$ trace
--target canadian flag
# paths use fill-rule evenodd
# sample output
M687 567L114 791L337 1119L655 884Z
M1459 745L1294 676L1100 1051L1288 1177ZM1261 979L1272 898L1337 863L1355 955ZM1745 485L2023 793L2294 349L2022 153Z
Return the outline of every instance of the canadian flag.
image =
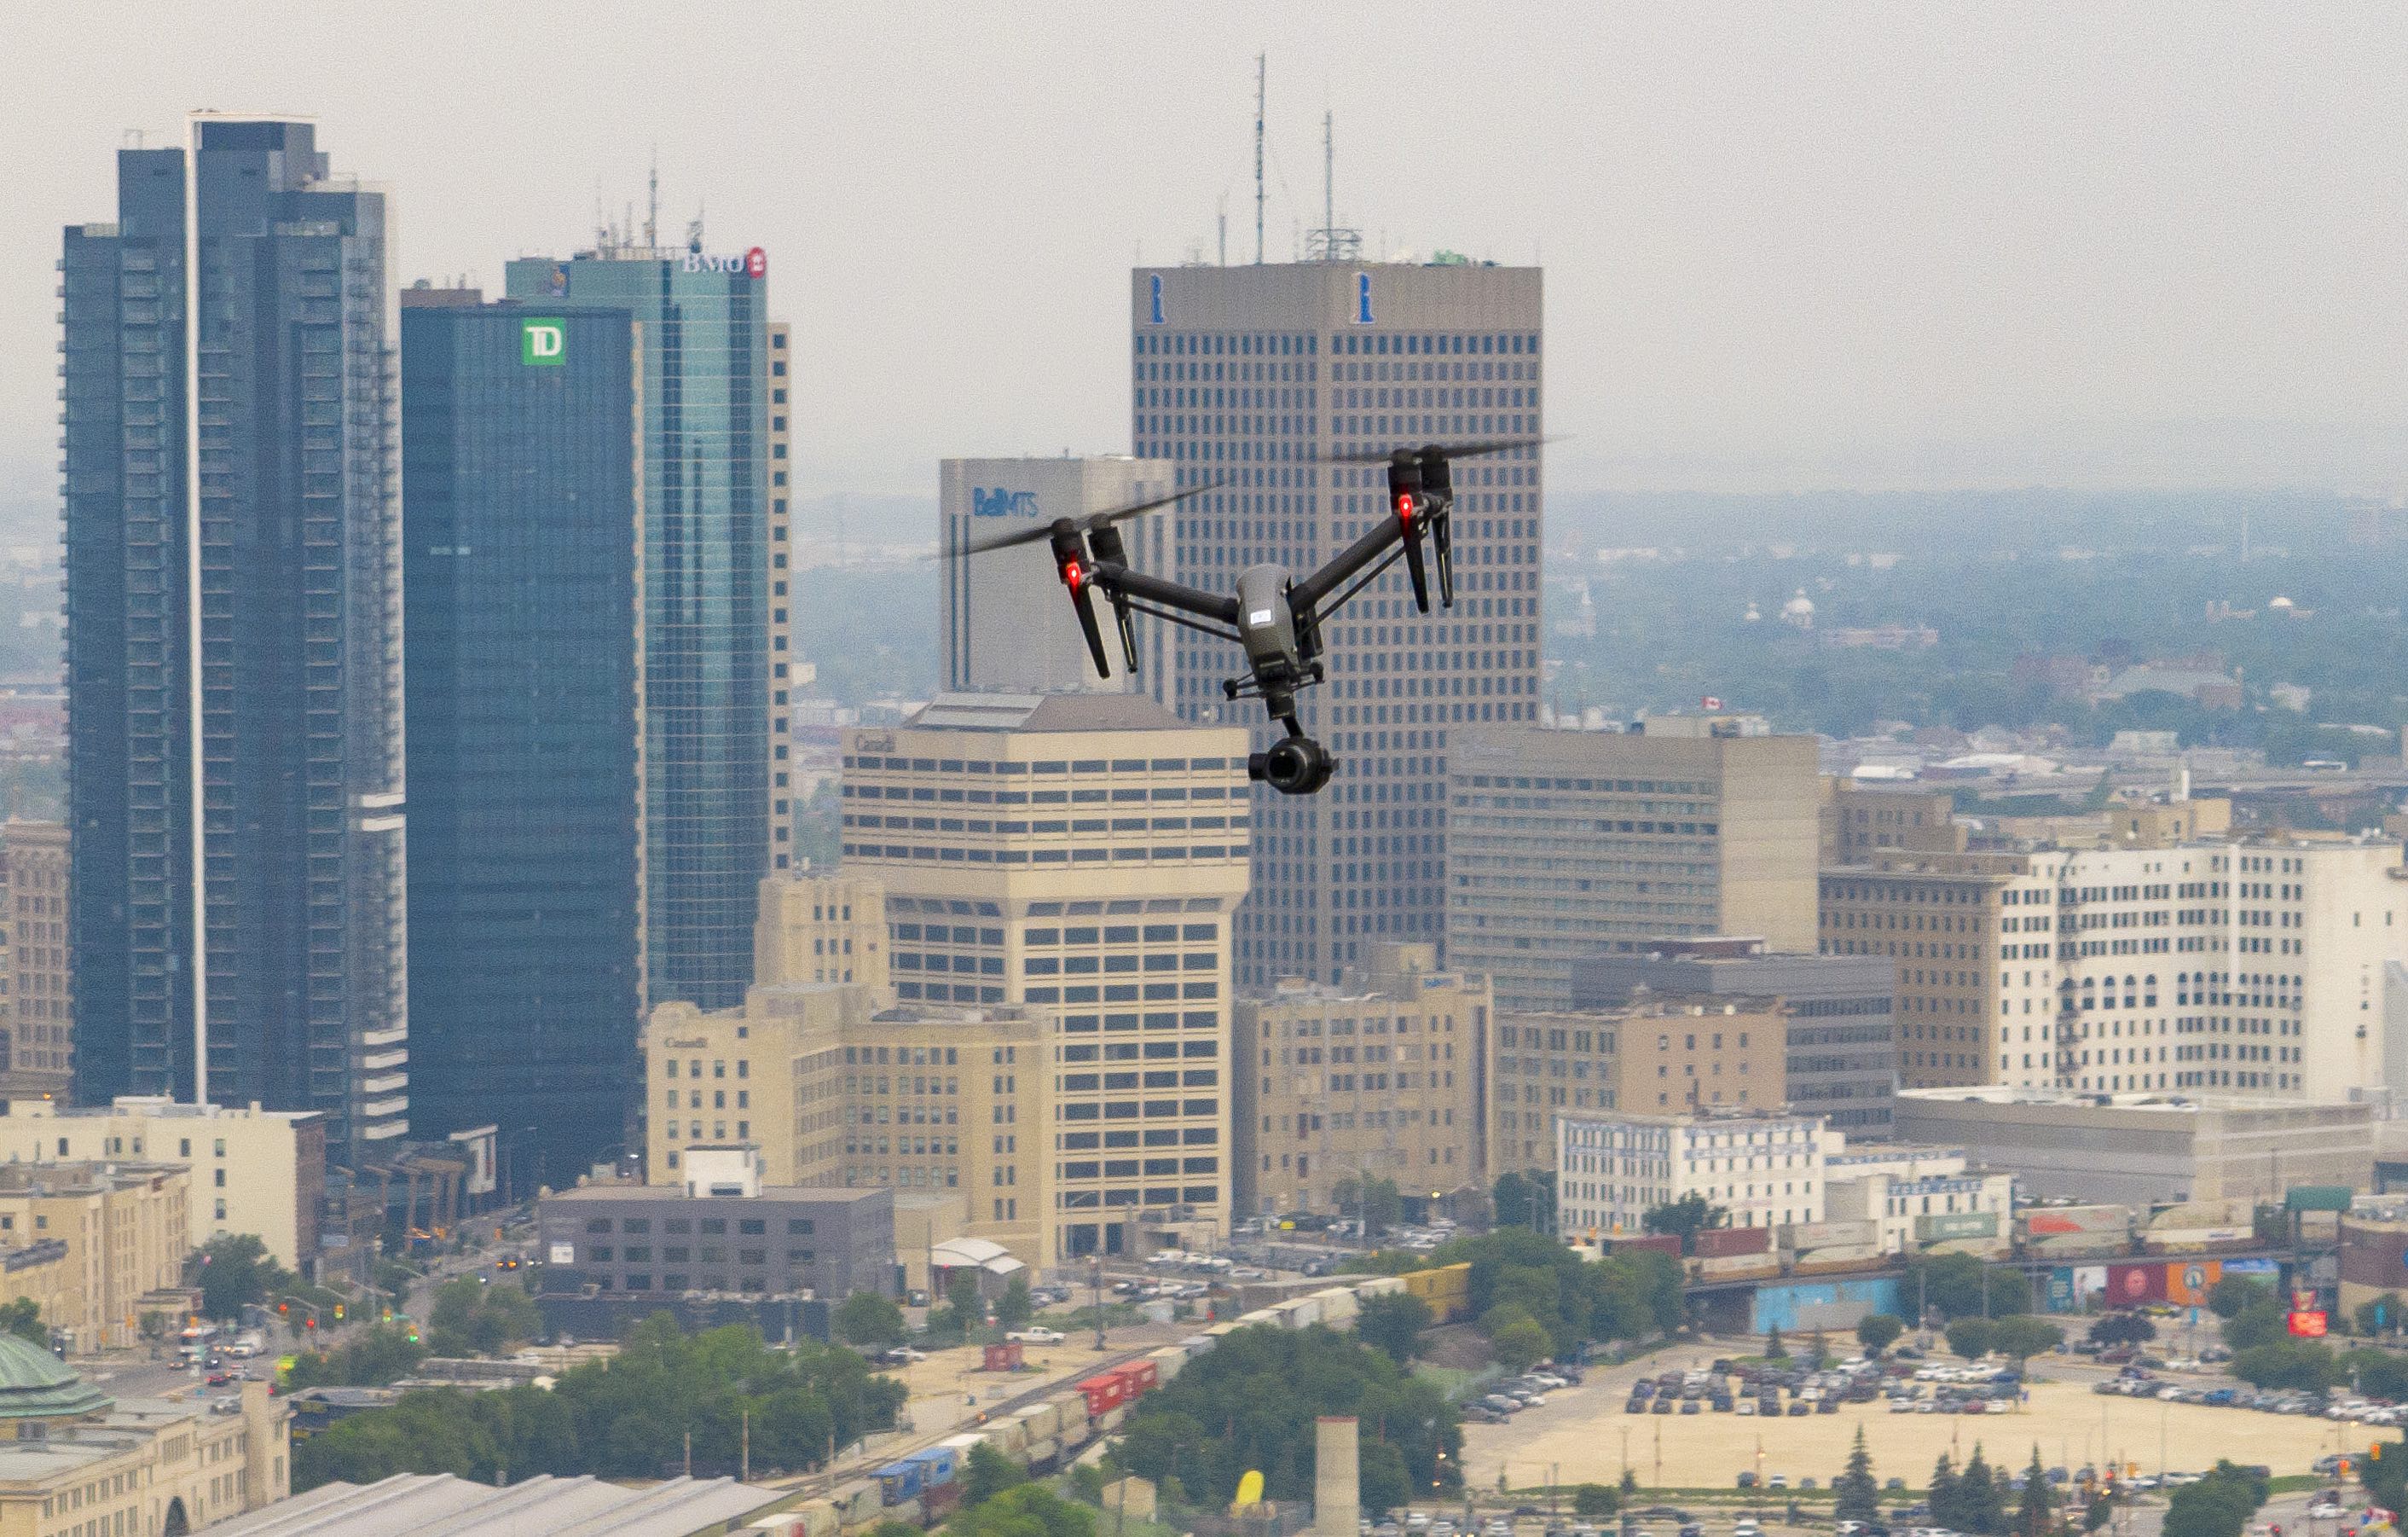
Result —
M1701 698L1701 708L1708 711L1719 711L1724 708L1723 701L1719 697L1712 696L1706 696Z

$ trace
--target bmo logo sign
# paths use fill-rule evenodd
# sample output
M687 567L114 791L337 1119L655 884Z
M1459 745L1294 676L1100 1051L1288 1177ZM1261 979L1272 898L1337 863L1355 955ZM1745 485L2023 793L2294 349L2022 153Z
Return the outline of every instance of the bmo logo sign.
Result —
M767 259L764 248L754 247L738 255L714 254L690 251L683 258L683 271L690 273L703 272L738 274L756 281L766 277Z

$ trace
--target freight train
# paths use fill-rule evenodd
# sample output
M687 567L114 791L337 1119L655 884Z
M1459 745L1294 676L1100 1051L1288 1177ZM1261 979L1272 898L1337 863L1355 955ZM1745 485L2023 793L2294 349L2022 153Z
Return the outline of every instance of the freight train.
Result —
M1058 1472L1096 1441L1120 1428L1138 1401L1175 1378L1187 1362L1213 1349L1222 1338L1240 1329L1262 1326L1299 1329L1316 1325L1350 1329L1365 1297L1410 1292L1424 1297L1436 1321L1454 1321L1469 1312L1469 1265L1456 1266L1343 1282L1211 1326L1199 1333L1098 1372L1022 1408L994 1416L986 1424L879 1466L796 1506L753 1522L741 1531L782 1537L846 1537L889 1519L933 1527L958 1508L971 1449L983 1443L1035 1475Z

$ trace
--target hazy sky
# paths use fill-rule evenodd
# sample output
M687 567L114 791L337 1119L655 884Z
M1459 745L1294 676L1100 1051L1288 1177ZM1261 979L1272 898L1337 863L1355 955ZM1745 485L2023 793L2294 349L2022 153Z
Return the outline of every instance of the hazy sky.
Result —
M1227 196L1230 258L1251 260L1254 54L1269 53L1269 254L1284 258L1321 209L1321 112L1337 111L1339 208L1374 251L1451 249L1547 267L1548 426L1574 438L1549 452L1555 488L2294 483L2394 492L2408 468L2408 7L2390 4L1594 5L634 5L99 4L14 7L0 105L9 151L0 243L0 475L14 500L55 487L54 271L61 224L113 217L112 152L130 127L170 133L194 105L314 114L337 168L385 182L398 194L401 276L467 274L496 290L504 259L590 242L597 180L614 211L641 199L647 154L657 145L666 225L706 204L710 248L767 248L774 309L797 325L803 492L933 493L940 455L1127 449L1126 268L1212 249L1216 205Z

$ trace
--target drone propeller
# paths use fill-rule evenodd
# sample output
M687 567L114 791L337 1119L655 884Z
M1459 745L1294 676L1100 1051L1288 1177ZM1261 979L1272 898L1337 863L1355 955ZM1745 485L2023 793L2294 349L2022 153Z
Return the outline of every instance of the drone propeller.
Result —
M1366 450L1327 456L1322 462L1333 464L1391 463L1399 453L1415 455L1426 462L1431 455L1449 460L1481 456L1517 448L1537 446L1558 438L1548 437L1525 437L1521 438L1469 441L1455 444L1426 444L1394 449Z
M1066 526L1074 534L1083 535L1104 529L1118 522L1140 516L1201 494L1219 489L1226 481L1211 481L1137 504L1081 517L1057 519L972 541L945 553L955 558L1053 539Z

